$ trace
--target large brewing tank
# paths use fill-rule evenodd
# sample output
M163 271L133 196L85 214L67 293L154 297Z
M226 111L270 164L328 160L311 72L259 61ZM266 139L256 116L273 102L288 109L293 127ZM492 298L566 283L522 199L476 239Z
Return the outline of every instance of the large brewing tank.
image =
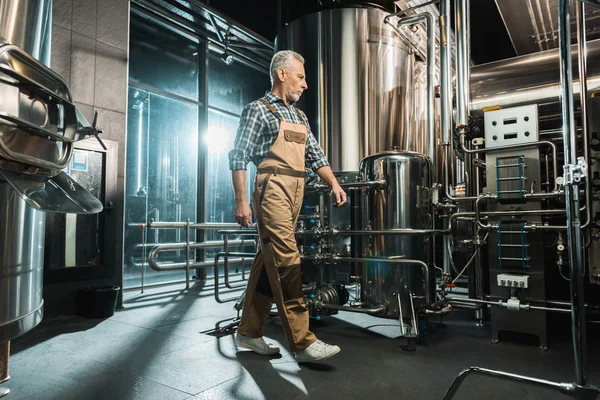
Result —
M389 25L383 22L389 12L374 6L352 7L348 6L323 10L302 17L286 25L276 38L275 46L277 50L291 49L304 56L308 88L297 105L306 112L313 132L319 141L335 171L355 171L363 157L397 146L405 150L427 154L426 122L416 120L424 118L426 113L415 112L415 57L412 50Z
M11 340L37 326L43 317L43 301L42 294L45 217L44 213L29 206L6 181L0 178L0 343ZM51 23L51 1L41 0L2 0L0 4L0 42L11 43L22 48L45 65L49 66L50 58ZM0 97L6 99L12 97L0 92ZM8 106L0 101L3 111Z
M411 152L391 150L380 153L364 158L359 166L362 177L368 181L385 180L385 188L370 191L365 198L366 203L363 208L366 212L362 219L362 229L382 230L393 229L432 229L432 216L430 212L431 162L426 155ZM403 317L409 317L411 312L409 293L413 293L415 307L423 303L426 291L425 287L433 282L427 282L419 264L402 264L382 263L374 261L364 265L362 273L362 283L363 299L368 307L376 307L383 304L387 307L385 317L399 318L398 292L401 298ZM371 243L363 243L362 248L369 249L370 254L362 254L368 256L395 259L401 258L419 260L429 265L432 251L429 237L420 235L383 235L373 237Z
M471 68L471 110L473 115L482 114L485 107L500 105L505 108L537 103L541 118L560 117L560 86L559 53L557 49L532 54L480 65ZM587 43L588 91L594 91L600 90L600 38ZM575 103L579 102L579 89L577 61L577 48L574 44L571 48L573 64Z

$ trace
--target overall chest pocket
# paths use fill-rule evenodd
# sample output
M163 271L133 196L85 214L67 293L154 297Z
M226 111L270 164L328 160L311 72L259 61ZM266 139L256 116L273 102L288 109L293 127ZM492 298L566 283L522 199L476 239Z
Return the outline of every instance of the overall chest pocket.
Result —
M306 142L306 134L302 132L299 132L291 130L284 130L284 136L286 140L286 141L301 144L305 144Z

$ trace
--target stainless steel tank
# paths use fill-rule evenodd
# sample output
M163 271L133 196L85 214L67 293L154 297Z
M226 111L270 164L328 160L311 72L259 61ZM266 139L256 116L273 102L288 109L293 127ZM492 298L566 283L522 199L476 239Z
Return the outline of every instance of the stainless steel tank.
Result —
M364 158L360 165L360 171L364 179L371 181L376 180L386 180L385 188L368 192L364 206L365 213L362 219L362 229L382 230L393 229L432 229L432 221L430 199L431 177L431 160L423 154L401 151L386 151ZM409 317L411 312L409 292L413 294L415 307L424 302L427 283L421 268L418 264L400 264L384 263L373 261L363 266L362 281L363 300L369 308L384 304L388 308L384 317L399 318L398 293L401 299L403 316ZM373 236L371 243L363 243L362 249L369 249L365 256L380 257L392 259L401 258L419 260L429 265L431 254L431 243L429 237L417 235Z
M22 48L39 61L48 66L50 65L51 32L52 18L52 0L0 0L0 42L2 42L14 44Z
M44 213L29 206L6 181L0 178L0 343L11 340L37 326L43 317L43 300L42 296L45 217ZM1 0L0 5L0 43L11 43L21 47L45 65L49 66L50 60L51 27L51 1L43 0ZM0 99L1 111L11 110L15 105L4 104ZM12 97L3 92L1 98L5 99Z
M0 180L0 343L13 339L28 331L41 322L43 315L43 300L42 296L45 216L43 212L38 211L28 206L6 181Z
M411 126L418 125L414 99L414 69L415 58L410 48L391 27L383 22L387 12L375 7L349 7L324 10L303 17L288 24L277 36L275 45L277 50L291 49L302 54L306 61L305 66L308 86L299 103L299 107L306 112L313 132L317 137L335 171L355 171L362 158L398 145L405 150L425 152L427 136L424 130L410 130Z

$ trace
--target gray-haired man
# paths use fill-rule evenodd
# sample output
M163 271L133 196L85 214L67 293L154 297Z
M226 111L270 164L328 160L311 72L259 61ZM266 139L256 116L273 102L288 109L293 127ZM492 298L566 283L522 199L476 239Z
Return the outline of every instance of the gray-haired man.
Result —
M303 57L292 51L280 51L273 57L270 68L272 88L264 97L247 105L243 111L233 150L229 153L229 157L236 202L235 219L243 227L252 222L252 214L245 190L246 166L250 160L257 166L257 174L254 187L253 204L259 232L260 248L252 266L246 294L242 318L235 341L239 347L247 348L264 355L273 355L279 353L279 348L269 346L263 339L263 325L275 301L290 348L299 362L311 362L324 360L338 353L341 348L320 342L309 329L309 315L303 301L300 261L294 231L303 200L305 168L311 168L330 186L338 207L346 202L346 194L337 182L322 150L311 132L305 114L293 105L307 88Z

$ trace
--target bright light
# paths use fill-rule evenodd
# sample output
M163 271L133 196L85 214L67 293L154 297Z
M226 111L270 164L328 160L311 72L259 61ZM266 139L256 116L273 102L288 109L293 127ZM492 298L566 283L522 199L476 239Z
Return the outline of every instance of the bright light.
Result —
M230 150L232 146L231 137L228 131L222 127L218 126L210 126L204 136L204 141L207 146L209 152L221 152Z

